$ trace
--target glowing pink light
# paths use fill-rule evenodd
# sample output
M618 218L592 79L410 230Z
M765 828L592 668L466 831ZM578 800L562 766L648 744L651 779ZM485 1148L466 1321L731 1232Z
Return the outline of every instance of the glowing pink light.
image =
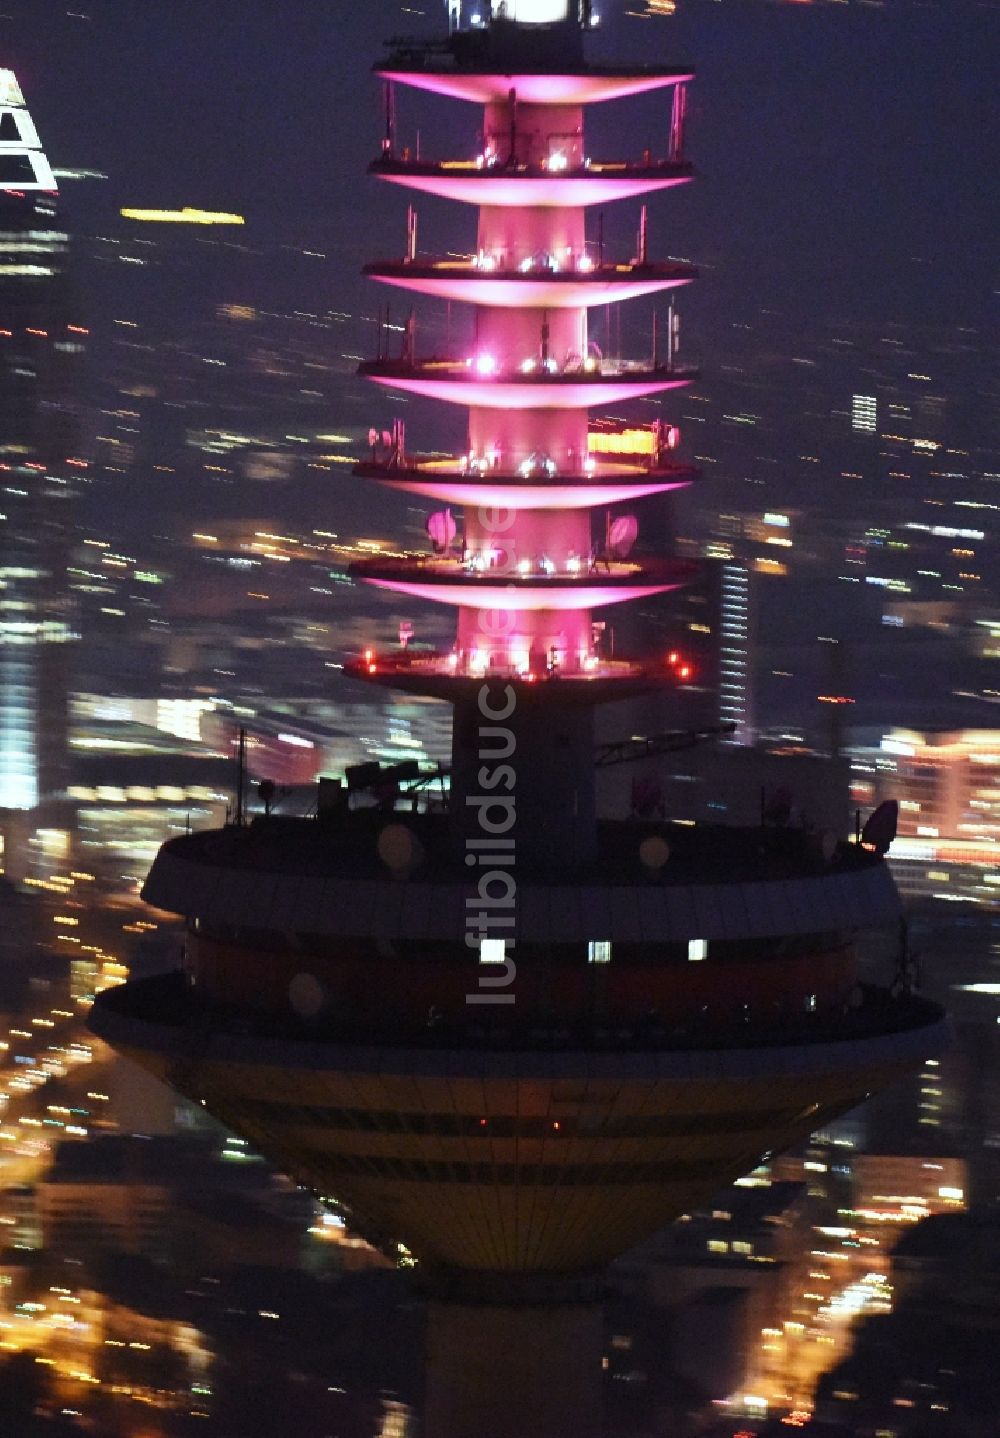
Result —
M392 591L431 601L463 607L527 611L548 609L562 611L582 610L630 601L679 588L682 581L671 583L631 584L626 586L596 585L564 587L557 582L536 587L491 585L471 583L467 586L365 578L365 582Z
M612 505L687 486L691 481L686 478L668 482L646 481L638 483L594 483L583 485L506 485L499 483L476 484L459 481L453 482L379 477L378 481L386 486L458 506L494 505L515 510L546 509L578 509L582 507Z
M620 99L692 80L693 72L677 72L638 76L587 74L479 74L381 69L377 72L384 78L451 98L482 104L488 104L507 100L511 87L515 89L519 100L524 103L577 105Z
M458 374L452 379L430 379L399 375L393 376L370 374L370 378L386 387L456 404L499 409L585 409L591 406L604 406L684 386L692 382L689 377L645 377L641 373L631 377L583 380L563 380L538 383L528 378L520 382L510 382L501 379L479 384L475 379Z
M475 357L474 367L477 373L483 376L489 376L494 374L497 369L497 362L495 357L488 353L481 353Z
M500 307L583 308L640 297L689 283L691 277L671 277L631 280L626 277L585 281L529 278L482 278L474 272L444 276L394 274L369 271L376 280L408 290L439 298ZM581 260L579 269L585 272L593 269L593 262Z
M487 171L473 170L465 174L446 170L434 173L390 172L380 169L375 171L379 178L443 198L471 204L504 207L580 207L608 203L668 188L692 179L690 174L661 174L639 171L631 173L603 173L597 168L585 177L530 177L517 174L494 175Z

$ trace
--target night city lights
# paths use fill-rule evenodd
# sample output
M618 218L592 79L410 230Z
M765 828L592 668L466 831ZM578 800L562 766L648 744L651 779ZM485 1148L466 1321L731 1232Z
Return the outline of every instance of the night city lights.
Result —
M1000 455L995 188L1000 0L367 0L364 5L7 1L0 28L0 1427L19 1438L879 1438L997 1438L1000 1308Z

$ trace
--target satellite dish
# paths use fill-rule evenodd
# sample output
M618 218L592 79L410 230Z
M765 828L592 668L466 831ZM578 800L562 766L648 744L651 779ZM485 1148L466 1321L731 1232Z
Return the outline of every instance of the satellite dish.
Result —
M382 830L378 839L377 847L379 858L396 877L405 877L413 867L419 863L423 857L424 851L415 835L403 824L388 824Z
M663 837L658 835L651 835L642 841L639 847L639 853L640 861L646 869L653 871L663 868L670 859L670 846Z
M608 534L608 555L610 559L621 560L626 558L631 551L638 537L638 521L634 515L624 515L615 519L610 526Z
M450 510L433 512L426 521L426 530L436 553L446 553L457 535L457 527L453 516Z
M881 803L870 816L864 826L861 838L862 846L882 856L887 853L897 833L899 807L896 800L886 800Z
M290 1007L302 1019L315 1019L324 1007L327 997L324 987L316 977L309 973L297 973L288 985L288 995Z

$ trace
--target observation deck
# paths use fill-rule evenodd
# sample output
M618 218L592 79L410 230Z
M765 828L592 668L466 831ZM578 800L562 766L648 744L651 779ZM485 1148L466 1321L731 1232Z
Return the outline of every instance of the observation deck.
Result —
M542 1029L529 1045L469 1023L466 1031L395 1028L385 1017L361 1036L351 1026L245 1016L203 999L179 973L134 982L99 995L89 1022L97 1035L188 1095L255 1147L275 1157L298 1183L347 1206L353 1228L390 1251L401 1241L420 1259L427 1277L500 1301L506 1277L516 1297L532 1279L540 1293L559 1275L591 1275L624 1250L764 1161L771 1152L790 1147L941 1050L948 1034L939 1009L923 1000L869 989L850 1017L706 1030L669 1041L599 1024L586 1031Z
M526 68L522 54L520 66L506 71L486 65L463 64L458 56L451 65L442 65L443 53L413 42L409 49L402 48L373 70L385 82L405 85L449 98L485 105L506 102L512 89L522 103L545 105L585 105L631 97L692 81L695 73L689 68L629 67L595 67L584 65L550 71Z
M594 655L575 656L575 663L553 662L541 653L534 662L529 651L524 652L518 667L513 658L504 665L492 664L487 653L460 653L456 648L448 652L375 654L345 663L345 674L391 688L455 703L473 697L485 680L505 682L524 697L524 685L536 690L558 685L560 707L564 710L578 706L588 709L599 703L635 697L662 689L667 676L682 684L685 680L657 665L601 659Z
M698 370L689 366L653 365L647 361L572 359L562 362L531 357L508 369L491 356L482 354L463 360L451 358L413 360L377 359L360 364L358 373L382 385L450 403L487 409L517 410L530 409L582 409L630 400L690 385L698 378Z
M422 257L414 260L378 261L365 266L364 274L383 283L430 296L485 305L516 308L587 308L653 294L690 283L697 278L697 268L681 261L613 263L596 262L588 252L576 253L564 249L561 254L496 255L484 253L464 259Z
M583 610L665 592L690 582L698 568L691 562L658 560L642 563L579 557L558 562L540 557L519 559L511 567L500 562L493 564L483 555L446 557L424 555L385 557L381 555L352 563L351 573L362 581L434 601L477 608L495 606L510 611L557 609L561 611Z
M544 872L521 874L513 935L520 941L574 941L596 936L666 944L695 935L726 942L897 925L903 911L886 863L857 845L841 843L827 859L817 836L795 829L605 820L597 824L597 849L592 860L560 873L555 887ZM413 811L401 799L385 808L346 808L317 819L259 818L247 827L230 826L171 839L161 848L143 888L143 897L157 908L254 929L460 941L465 933L464 899L475 893L476 882L443 812ZM380 840L387 825L402 825L413 840L414 861L396 869L381 856ZM644 860L644 842L662 839L668 853L653 867ZM661 954L654 946L647 961L657 966Z
M499 207L577 208L609 203L669 188L694 179L694 166L685 160L644 158L638 161L586 161L576 164L561 162L535 165L490 163L482 157L436 161L420 160L386 154L372 162L368 172L379 178L439 197L480 206Z
M490 968L465 942L467 901L476 891L444 815L361 810L314 820L272 820L172 840L161 850L143 892L150 903L189 917L185 971L104 991L90 1020L99 1035L196 1099L318 1193L337 1193L376 1239L401 1239L434 1271L488 1275L496 1302L496 1277L587 1273L779 1148L787 1147L943 1047L947 1033L939 1009L914 994L856 983L851 931L898 923L899 902L883 860L847 844L826 859L816 839L796 831L618 823L601 825L597 860L554 883L540 872L519 876L514 931L519 969L517 1005L479 1008L465 998ZM648 863L650 839L666 845L669 856L656 868Z
M670 463L649 455L649 462L616 462L588 456L581 467L578 459L569 460L562 470L552 458L526 456L517 465L462 456L417 460L407 457L397 462L360 462L354 473L387 487L456 505L508 507L517 510L577 510L582 505L604 507L688 486L700 476L696 467Z

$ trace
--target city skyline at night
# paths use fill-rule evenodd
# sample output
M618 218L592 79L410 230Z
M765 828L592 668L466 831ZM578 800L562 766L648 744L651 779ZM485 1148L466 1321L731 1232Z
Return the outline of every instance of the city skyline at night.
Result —
M0 809L32 810L43 800L61 797L68 780L67 729L68 679L67 649L74 637L67 588L70 507L82 461L78 453L79 372L87 331L73 307L68 237L60 217L55 177L14 72L0 68L0 304L3 378L0 382L0 461L2 465L4 514L0 536L0 611Z
M1000 1321L1000 864L1000 345L996 325L999 0L293 0L7 2L0 27L0 1415L25 1438L784 1438L996 1438L993 1335Z

